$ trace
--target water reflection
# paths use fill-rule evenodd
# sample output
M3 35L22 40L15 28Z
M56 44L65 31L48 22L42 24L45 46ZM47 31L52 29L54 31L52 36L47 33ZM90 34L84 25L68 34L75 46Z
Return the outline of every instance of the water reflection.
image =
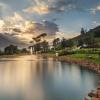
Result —
M82 99L90 90L96 88L99 84L96 82L100 79L99 76L92 72L82 69L78 66L74 65L70 65L64 62L53 61L53 59L49 58L44 58L37 56L19 56L21 57L4 58L0 58L0 100L43 100L82 100Z

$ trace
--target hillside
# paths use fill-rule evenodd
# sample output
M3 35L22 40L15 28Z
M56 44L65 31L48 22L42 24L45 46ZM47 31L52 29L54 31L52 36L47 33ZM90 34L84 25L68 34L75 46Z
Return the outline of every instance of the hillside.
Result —
M94 34L94 38L95 37L99 38L98 37L100 38L100 26L97 27L93 29L89 29L91 30L86 33L90 34Z
M81 35L81 34L78 36L71 39L73 41L76 43L78 43L76 44L82 46L84 44L88 45L90 47L94 47L92 46L99 47L100 47L100 26L97 27L93 29L90 29L89 31L84 34Z

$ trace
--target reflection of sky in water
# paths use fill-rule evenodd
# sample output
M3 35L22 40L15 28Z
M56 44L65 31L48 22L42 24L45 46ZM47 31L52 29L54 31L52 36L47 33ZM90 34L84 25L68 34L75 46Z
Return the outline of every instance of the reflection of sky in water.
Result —
M67 64L64 62L53 61L50 57L49 59L36 56L20 56L22 57L18 57L14 58L15 57L9 58L0 58L0 100L12 100L10 99L17 100L75 100L80 100L92 89L96 88L98 85L99 76L94 73L81 68L79 66Z

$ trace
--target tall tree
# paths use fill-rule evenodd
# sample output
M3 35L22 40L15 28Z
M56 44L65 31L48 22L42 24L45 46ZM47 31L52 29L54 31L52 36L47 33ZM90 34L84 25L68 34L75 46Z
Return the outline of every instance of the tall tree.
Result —
M53 46L55 50L58 49L59 49L60 43L61 43L59 38L55 38L53 41Z
M0 54L1 56L2 52L0 49Z
M58 38L57 38L53 40L53 46L55 47L60 43L60 39Z
M44 49L44 44L46 46L45 44L46 44L46 42L44 38L48 35L46 33L43 33L33 38L32 37L33 41L30 42L33 43L33 48L34 48L34 50L36 52L36 51L41 51L42 49ZM42 39L43 38L43 39ZM42 41L41 41L42 40Z
M87 32L85 32L84 28L81 28L81 35L83 35Z
M75 45L73 40L70 39L67 41L68 47L73 47Z
M41 48L43 52L47 52L48 50L49 45L47 41L43 41L42 43L41 41L41 47L43 48Z
M68 44L67 45L67 40L63 37L62 41L61 42L61 46L62 48L66 48Z
M18 51L18 47L13 45L11 45L7 46L4 50L5 54L17 54L19 50Z

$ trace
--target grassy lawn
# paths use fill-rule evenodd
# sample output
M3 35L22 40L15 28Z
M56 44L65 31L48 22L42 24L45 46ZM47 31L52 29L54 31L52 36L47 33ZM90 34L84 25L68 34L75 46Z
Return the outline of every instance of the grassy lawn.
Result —
M100 58L98 54L88 54L90 55L84 54L73 54L68 56L70 56L70 57L79 59L84 60L90 61L97 64L100 64Z
M66 49L57 51L59 54L59 56L64 56L77 59L78 60L83 60L88 61L93 63L100 64L100 58L99 51L100 53L100 48L94 48L96 49L91 48L87 48L85 49L81 49L73 51L69 50ZM55 52L48 52L46 55L53 57L55 56Z

